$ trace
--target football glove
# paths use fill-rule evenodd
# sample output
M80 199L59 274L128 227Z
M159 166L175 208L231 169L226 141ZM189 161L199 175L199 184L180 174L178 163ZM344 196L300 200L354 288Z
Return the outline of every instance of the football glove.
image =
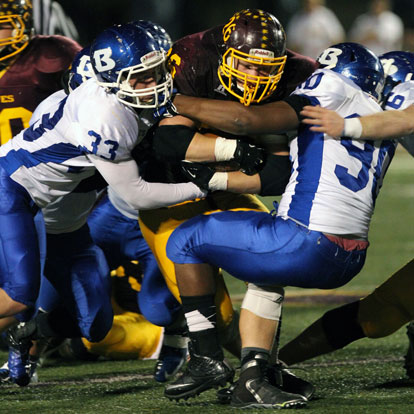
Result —
M167 100L167 102L163 105L155 109L153 114L154 118L159 119L167 117L168 118L173 117L179 115L178 111L174 104L173 103L173 99L176 94L177 90L173 88L173 94L171 98ZM160 100L162 100L162 97L160 97Z
M240 170L244 173L248 175L253 175L257 173L262 167L265 161L266 155L265 150L254 145L241 140L237 140L237 144L235 152L233 158L239 165Z
M215 170L204 164L195 162L181 161L181 167L184 174L188 179L194 183L203 190L209 190L209 183L211 179L215 173Z

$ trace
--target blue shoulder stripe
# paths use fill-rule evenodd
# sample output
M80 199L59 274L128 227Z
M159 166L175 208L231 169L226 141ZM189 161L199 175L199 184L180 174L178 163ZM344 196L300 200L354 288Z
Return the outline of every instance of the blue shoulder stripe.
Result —
M42 163L51 163L49 162L60 164L72 158L79 157L85 153L80 148L68 143L59 143L46 148L41 149L32 153L23 149L9 151L5 156L0 158L0 165L6 170L9 175L11 175L18 169L23 166L29 168L34 167Z

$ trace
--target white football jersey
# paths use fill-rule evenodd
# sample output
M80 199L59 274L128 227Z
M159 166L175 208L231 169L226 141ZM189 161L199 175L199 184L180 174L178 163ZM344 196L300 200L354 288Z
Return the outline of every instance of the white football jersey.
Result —
M46 230L47 233L56 234L71 232L77 230L85 224L88 216L98 197L98 191L94 190L86 192L75 192L59 197L54 201L42 209ZM40 121L43 114L48 113L58 103L67 97L64 89L56 92L40 103L33 113L29 123L30 126Z
M128 218L137 220L138 218L138 211L132 208L120 197L118 195L109 185L108 190L108 197L112 205L122 214Z
M44 105L45 112L38 115L39 119L0 148L0 164L13 180L22 185L29 193L38 206L42 208L56 199L72 192L85 180L93 176L97 168L109 184L114 183L119 194L135 209L146 208L157 208L204 196L204 192L193 183L166 184L162 183L148 183L140 177L138 168L131 155L131 151L144 137L149 129L156 121L152 116L153 110L149 108L139 112L121 103L113 93L109 93L96 83L95 79L89 79L61 100L57 100L50 106Z
M325 134L311 131L308 126L301 124L298 130L298 137L292 140L290 147L290 155L292 163L292 175L281 200L278 211L279 216L290 218L313 230L339 235L353 235L366 239L375 202L383 177L395 151L395 141L361 141L346 139L335 139ZM305 96L311 100L313 105L318 105L335 111L346 118L371 114L382 110L378 103L349 79L328 69L318 69L292 93Z
M93 154L109 160L117 161L131 158L130 152L137 143L138 131L138 116L135 111L119 102L114 94L108 93L92 79L82 84L69 95L56 102L34 122L32 126L24 130L0 148L0 164L10 174L11 178L26 188L36 204L42 207L59 197L72 192L82 181L95 173L95 166L86 155Z
M402 110L414 104L414 81L408 81L398 85L394 87L389 97L385 106L385 110ZM410 135L398 139L398 142L414 157L414 135Z

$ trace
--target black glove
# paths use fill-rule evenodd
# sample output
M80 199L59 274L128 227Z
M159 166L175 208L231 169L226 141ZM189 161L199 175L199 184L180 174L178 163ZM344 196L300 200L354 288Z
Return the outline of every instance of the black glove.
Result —
M254 175L260 170L264 163L266 156L265 150L254 145L237 139L237 144L233 159L239 164L241 171L248 175Z
M185 176L203 190L209 190L208 184L211 179L215 173L213 169L206 165L201 163L182 161L181 164L182 170Z

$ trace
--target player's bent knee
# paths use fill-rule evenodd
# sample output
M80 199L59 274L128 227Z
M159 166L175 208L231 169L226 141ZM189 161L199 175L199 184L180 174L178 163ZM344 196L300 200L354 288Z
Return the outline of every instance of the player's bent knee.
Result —
M380 338L388 336L396 331L405 324L412 320L413 315L404 308L392 303L386 304L378 301L375 295L371 295L361 300L361 306L358 317L360 325L367 337L372 338Z
M28 305L13 299L2 289L0 289L0 317L4 317L13 316L20 313L28 310L29 306Z
M241 307L262 318L273 320L280 320L282 305L284 298L284 290L281 286L272 287L268 286L262 287L249 283L248 288Z

